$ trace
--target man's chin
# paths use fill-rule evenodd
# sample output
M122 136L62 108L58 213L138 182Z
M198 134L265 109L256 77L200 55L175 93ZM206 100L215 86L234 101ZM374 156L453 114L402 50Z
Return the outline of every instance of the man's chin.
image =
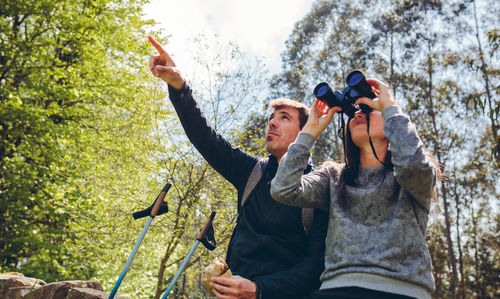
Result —
M275 148L273 147L272 143L268 143L270 142L266 143L266 144L265 148L268 153L273 154L275 152Z

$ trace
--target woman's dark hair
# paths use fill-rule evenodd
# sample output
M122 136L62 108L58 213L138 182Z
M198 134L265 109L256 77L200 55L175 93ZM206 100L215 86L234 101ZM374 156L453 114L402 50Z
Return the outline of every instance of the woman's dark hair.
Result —
M340 204L343 209L349 209L349 204L346 194L346 185L353 186L353 187L357 185L360 163L360 150L353 142L351 137L351 133L349 128L349 124L352 119L353 118L349 118L344 128L344 138L343 142L344 146L344 159L345 165L341 171L339 180L340 194ZM391 160L391 154L389 150L385 156L384 165L384 172L392 171L394 167ZM395 194L396 196L399 192L400 187L398 183L396 186Z
M360 161L360 149L353 143L349 127L349 123L352 118L349 118L346 125L344 127L344 132L343 134L344 138L343 142L344 146L344 160L345 164L341 171L339 180L340 194L340 206L344 209L349 209L349 204L346 193L346 185L356 187L359 173ZM445 179L441 165L428 153L425 154L436 167L436 175L438 181ZM387 151L384 162L384 172L393 171L394 166L391 159L391 152ZM399 193L400 185L396 182L394 197L391 197L394 201ZM436 186L436 191L433 196L435 201L437 199L438 191Z

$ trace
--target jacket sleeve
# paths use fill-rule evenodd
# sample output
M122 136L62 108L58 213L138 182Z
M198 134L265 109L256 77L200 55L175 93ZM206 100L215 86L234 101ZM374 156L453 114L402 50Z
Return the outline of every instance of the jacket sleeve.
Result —
M186 82L181 90L176 90L169 85L169 96L187 136L190 141L211 166L238 189L245 183L250 172L257 161L257 158L233 146L224 138L213 129L193 97L191 88Z
M304 175L303 173L307 165L310 154L310 150L315 141L314 137L306 133L300 132L295 142L290 145L288 151L283 157L280 162L276 175L271 183L271 196L277 201L290 206L319 208L328 211L330 202L329 189L330 181L327 167Z
M411 122L408 116L404 115L399 106L389 106L382 111L382 115L384 119L384 132L389 141L389 150L392 156L392 162L394 166L394 175L399 184L421 205L429 211L431 199L436 184L437 166L425 152L421 141L414 126Z
M308 238L307 251L305 258L292 268L286 271L278 272L263 276L253 278L253 280L258 286L260 290L261 298L265 299L276 298L296 298L308 295L319 288L320 284L319 278L324 269L325 243L329 215L326 211L315 209L313 226L311 228L310 234Z

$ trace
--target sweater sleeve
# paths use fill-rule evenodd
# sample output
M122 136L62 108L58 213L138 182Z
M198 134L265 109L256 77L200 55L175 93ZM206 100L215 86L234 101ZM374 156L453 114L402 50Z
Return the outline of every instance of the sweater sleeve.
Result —
M188 138L195 147L209 164L226 179L238 189L243 188L253 167L257 161L257 158L232 145L224 138L213 129L193 97L191 88L186 82L181 90L176 90L169 85L169 97L178 115L180 121Z
M295 142L290 145L288 151L283 157L280 162L276 175L271 183L271 196L277 201L291 206L320 208L324 210L328 211L329 207L329 177L327 168L315 171L305 175L303 173L307 165L310 154L310 150L315 141L313 136L304 132L300 132Z
M419 137L415 127L411 122L408 116L404 115L399 106L389 106L382 111L382 115L384 119L384 132L389 141L389 150L392 156L392 162L394 165L394 171L395 177L399 184L421 205L429 211L432 194L435 188L437 171L436 166L428 155L425 153L422 142Z
M263 299L272 298L297 298L300 296L306 296L319 288L320 282L319 278L324 269L325 243L325 239L327 231L328 221L328 212L316 209L314 215L314 221L308 238L307 253L304 259L293 267L285 271L278 272L263 276L253 278L253 280L259 287Z

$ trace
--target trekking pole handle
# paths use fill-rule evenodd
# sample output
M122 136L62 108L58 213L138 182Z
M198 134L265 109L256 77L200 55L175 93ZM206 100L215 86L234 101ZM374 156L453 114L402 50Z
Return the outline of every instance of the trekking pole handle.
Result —
M200 232L197 238L197 240L202 240L207 230L209 229L210 225L211 225L216 213L215 211L212 211L210 216L202 230Z
M156 200L151 213L151 217L155 217L156 216L165 197L168 191L172 185L169 183L167 183L162 190L158 196Z

